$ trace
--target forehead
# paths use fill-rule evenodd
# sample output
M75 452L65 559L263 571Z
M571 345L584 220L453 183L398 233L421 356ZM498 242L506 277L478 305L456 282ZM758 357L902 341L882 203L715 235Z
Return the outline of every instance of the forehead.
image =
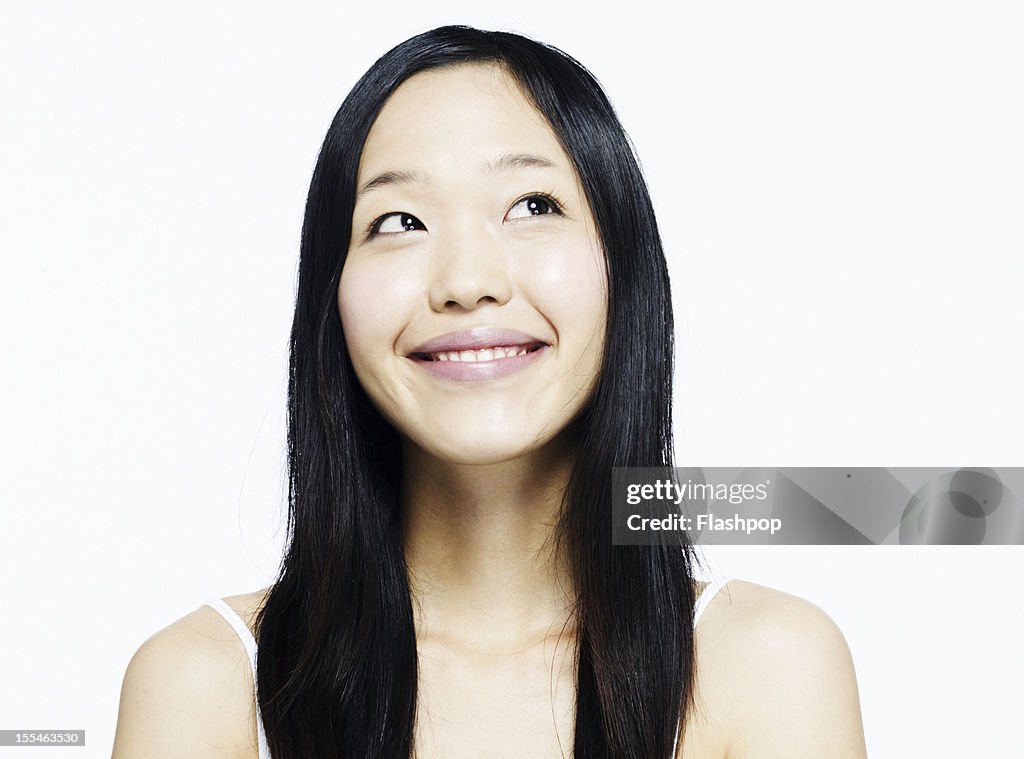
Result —
M462 64L419 72L402 83L386 102L370 131L364 146L359 173L360 181L379 172L410 167L439 168L458 168L492 160L494 156L512 153L524 153L544 156L560 167L568 169L569 162L557 138L545 119L523 93L515 79L500 66L493 64Z

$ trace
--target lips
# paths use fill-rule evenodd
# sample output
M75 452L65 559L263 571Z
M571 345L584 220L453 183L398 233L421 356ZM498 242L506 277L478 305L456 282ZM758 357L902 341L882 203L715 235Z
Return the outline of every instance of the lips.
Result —
M530 353L545 347L548 343L532 335L511 329L488 327L478 327L448 333L432 338L417 346L408 354L409 358L424 361L457 360L472 361L487 361L508 358L525 353Z

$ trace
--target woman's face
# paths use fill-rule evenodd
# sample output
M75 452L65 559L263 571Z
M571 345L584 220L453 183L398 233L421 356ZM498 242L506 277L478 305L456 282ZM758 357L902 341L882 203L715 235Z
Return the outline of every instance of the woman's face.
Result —
M434 456L456 463L495 463L538 449L563 430L587 403L597 379L603 350L607 295L605 262L593 219L574 168L547 123L500 66L473 64L421 72L403 83L388 100L368 135L360 163L350 245L340 282L338 302L346 343L358 378L380 413L410 442Z

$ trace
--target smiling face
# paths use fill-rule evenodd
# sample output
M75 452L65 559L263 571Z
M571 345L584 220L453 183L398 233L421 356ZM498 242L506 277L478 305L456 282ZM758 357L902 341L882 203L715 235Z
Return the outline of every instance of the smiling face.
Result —
M378 410L408 441L433 456L456 463L494 463L535 451L553 439L586 406L597 380L604 342L607 290L604 256L585 196L572 164L548 124L502 67L466 64L421 72L404 82L387 101L366 139L359 169L351 240L338 291L338 305L348 351L359 380Z

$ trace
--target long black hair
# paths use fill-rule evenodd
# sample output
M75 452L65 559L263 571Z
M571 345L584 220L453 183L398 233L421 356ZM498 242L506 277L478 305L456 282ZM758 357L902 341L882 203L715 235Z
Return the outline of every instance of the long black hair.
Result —
M258 645L258 704L274 759L341 757L402 759L412 757L417 688L417 653L410 587L399 531L400 442L397 431L379 414L358 382L346 348L335 296L349 243L359 164L365 138L386 100L404 80L422 70L468 63L492 63L506 69L545 118L579 173L608 264L608 305L604 357L593 396L577 421L579 446L555 534L576 579L577 685L574 754L577 758L669 758L680 717L690 709L693 672L693 552L686 541L653 547L611 545L611 475L614 466L670 466L673 458L672 421L673 322L668 274L650 198L630 143L599 83L581 64L559 50L515 34L448 25L413 37L382 56L346 96L327 133L312 176L303 223L295 314L291 334L288 402L289 540L279 574L256 621Z

